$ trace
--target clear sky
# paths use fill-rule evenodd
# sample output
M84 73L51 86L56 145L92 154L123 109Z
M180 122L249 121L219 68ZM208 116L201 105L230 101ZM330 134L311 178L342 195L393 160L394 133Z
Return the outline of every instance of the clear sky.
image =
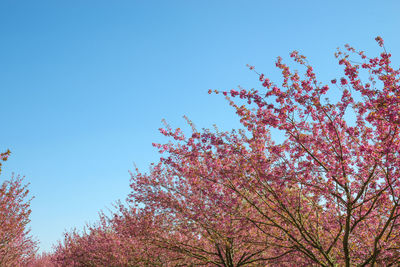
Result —
M96 222L98 211L109 208L118 199L124 200L129 192L129 171L134 169L133 162L143 171L160 157L150 143L167 141L158 132L163 117L174 127L185 127L183 115L187 115L197 126L210 128L214 124L225 130L238 127L238 120L222 96L207 95L208 89L232 89L240 85L246 88L259 86L256 76L245 67L248 62L274 80L279 80L279 74L274 66L275 57L282 56L289 62L289 52L295 49L306 55L323 82L341 76L341 72L333 55L337 47L347 43L376 55L379 50L373 39L378 35L383 37L396 62L400 62L400 1L279 1L159 0L126 1L120 0L23 1L1 0L0 5L0 64L1 116L0 151L12 150L10 160L5 163L0 181L10 177L12 172L26 176L33 196L31 222L32 233L41 243L41 250L48 251L66 230L76 227L80 229L87 222Z

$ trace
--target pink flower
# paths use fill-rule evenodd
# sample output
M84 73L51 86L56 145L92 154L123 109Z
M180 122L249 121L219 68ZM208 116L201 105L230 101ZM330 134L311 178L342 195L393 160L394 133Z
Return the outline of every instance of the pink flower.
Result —
M378 36L374 39L378 42L379 46L381 46L382 47L384 42L382 38L379 36Z
M255 67L248 64L246 66L251 70L255 69L253 68Z

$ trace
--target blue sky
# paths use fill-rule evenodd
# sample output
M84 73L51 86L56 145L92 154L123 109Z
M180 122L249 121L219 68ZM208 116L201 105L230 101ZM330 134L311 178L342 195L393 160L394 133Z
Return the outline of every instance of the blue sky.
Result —
M183 115L187 115L199 127L210 127L214 124L225 130L239 127L238 121L233 111L222 97L207 94L208 89L232 89L240 85L246 88L259 87L256 76L245 67L248 62L274 80L279 80L279 73L274 66L275 57L282 56L289 61L289 52L295 49L308 56L322 82L343 75L333 56L336 47L349 43L374 55L380 51L373 39L378 35L382 36L396 63L400 61L400 26L400 1L219 1L215 0L155 1L106 1L100 0L70 1L16 1L2 0L0 4L0 82L2 115L0 137L0 151L10 149L13 153L4 166L0 181L10 177L12 172L26 176L33 196L31 222L32 234L40 240L42 250L49 251L65 230L75 227L79 229L87 222L96 222L98 212L108 208L118 199L124 200L129 192L129 171L134 169L133 162L143 171L160 157L150 143L167 141L158 132L163 117L174 127L185 127Z

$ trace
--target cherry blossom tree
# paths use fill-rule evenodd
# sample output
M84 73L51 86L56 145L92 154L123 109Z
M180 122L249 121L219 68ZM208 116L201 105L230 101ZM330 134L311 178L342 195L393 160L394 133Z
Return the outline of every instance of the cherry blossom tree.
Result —
M195 264L215 266L248 266L252 264L261 264L276 257L270 257L270 247L263 244L259 246L260 230L250 221L238 216L238 211L244 214L251 211L251 207L233 190L216 181L221 178L221 174L213 171L213 166L208 157L213 158L215 153L226 153L221 151L217 152L212 150L209 142L204 139L198 142L193 141L197 138L201 139L201 135L196 132L187 141L179 129L173 132L167 125L167 129L161 129L162 133L168 136L172 136L178 143L175 147L172 143L165 145L154 145L160 148L162 152L169 151L169 157L161 159L161 163L154 165L149 175L138 172L132 176L132 193L130 197L132 201L143 204L170 219L170 228L167 235L162 233L155 235L157 244L161 247L181 253L190 259L188 264ZM219 147L223 145L222 139L217 138L211 142ZM206 131L202 136L211 138L211 133ZM233 139L237 140L237 135L231 135ZM171 235L171 231L180 235ZM223 160L219 164L224 165ZM181 145L182 140L185 144Z
M191 137L185 137L179 130L163 129L164 135L173 137L173 142L156 146L169 154L147 175L137 174L132 177L132 199L164 212L173 214L178 221L205 230L194 232L206 240L213 239L207 229L221 234L222 239L228 237L264 249L262 258L273 264L285 265L294 260L305 265L335 266L398 265L400 260L398 219L400 214L399 147L400 98L399 71L391 66L391 55L385 51L382 38L378 37L377 41L383 51L380 56L369 58L366 54L347 45L344 51L340 50L335 54L345 73L339 81L333 79L330 86L318 82L314 70L304 56L295 51L290 55L305 71L303 76L294 71L279 58L276 63L283 76L283 83L278 86L256 71L263 89L220 91L213 92L224 94L235 109L244 127L243 131L228 133L193 130ZM277 129L285 135L283 143L275 143L270 136L270 129ZM241 229L256 234L248 240L242 239ZM336 95L340 95L338 100L332 99ZM365 75L368 81L361 81ZM182 252L186 244L181 244Z
M37 253L33 259L25 266L30 267L57 267L57 265L53 262L52 258L52 254L50 253L42 252L44 253Z
M31 212L30 207L30 200L28 197L29 190L27 189L27 185L23 185L23 177L17 176L3 182L0 186L0 266L26 266L36 253L37 247L37 243L29 234L30 231L27 225L30 221L29 217ZM6 153L1 153L0 158L5 161L10 153L8 150Z
M80 232L76 230L71 231L65 234L63 241L56 246L54 252L51 256L52 262L55 266L176 266L181 264L184 260L179 253L163 249L155 244L155 235L161 233L160 228L165 224L160 217L146 211L139 211L133 208L129 208L119 204L118 207L119 211L114 212L110 217L101 214L99 222L87 227L84 231Z

